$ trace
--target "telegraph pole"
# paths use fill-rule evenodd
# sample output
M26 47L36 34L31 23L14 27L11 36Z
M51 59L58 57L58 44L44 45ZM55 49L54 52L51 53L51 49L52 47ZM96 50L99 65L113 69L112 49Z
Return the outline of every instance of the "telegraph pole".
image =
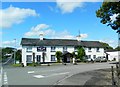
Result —
M16 55L16 39L14 39L15 43L14 41L14 64L16 63L16 59L15 61L16 57L15 59Z

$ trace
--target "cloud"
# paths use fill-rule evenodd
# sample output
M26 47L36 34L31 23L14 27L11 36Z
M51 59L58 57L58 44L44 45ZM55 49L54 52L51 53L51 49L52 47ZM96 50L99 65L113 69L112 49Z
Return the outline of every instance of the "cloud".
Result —
M48 37L52 39L76 39L76 36L70 34L67 30L59 31L60 32L53 30L55 29L51 29L51 27L49 25L45 24L39 24L36 26L31 28L31 30L25 33L24 36L27 37L34 37L37 36L38 38L41 32L45 37ZM86 38L89 36L86 34L81 34L81 38Z
M77 2L57 2L57 7L61 10L63 14L66 13L72 13L75 9L83 6L83 5L80 1L79 3ZM57 0L57 1L58 1L59 0Z
M33 27L32 27L30 31L25 33L24 36L27 37L36 36L40 36L38 35L44 31L41 30L49 28L49 25L45 24L39 24L37 26ZM46 33L48 32L47 30ZM50 30L49 31L50 33Z
M110 16L112 22L116 21L116 17L120 14L115 14L112 16Z
M88 36L88 34L80 34L81 38L87 38Z
M114 48L117 47L118 43L118 41L116 40L111 39L107 38L108 39L103 39L98 41L107 43Z
M83 3L86 2L98 2L103 0L68 0L70 1L66 0L56 0L57 6L62 12L63 14L67 13L71 13L77 8L79 8L83 7Z
M35 10L29 9L20 8L11 6L5 9L0 9L0 20L2 20L2 23L0 23L0 27L3 28L9 28L14 24L18 24L22 23L25 19L26 18L30 16L37 16L40 14L37 14Z
M3 47L14 46L15 46L15 40L10 40L12 41L3 41L2 44Z

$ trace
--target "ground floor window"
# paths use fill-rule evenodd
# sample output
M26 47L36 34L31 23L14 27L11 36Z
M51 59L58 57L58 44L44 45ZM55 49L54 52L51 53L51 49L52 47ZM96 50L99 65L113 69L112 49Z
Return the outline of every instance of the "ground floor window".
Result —
M26 62L29 62L27 63L32 62L32 55L27 55L26 58Z
M55 59L55 55L51 55L51 61L57 61Z
M94 60L96 57L96 55L93 55Z
M91 55L88 55L88 58L91 58Z

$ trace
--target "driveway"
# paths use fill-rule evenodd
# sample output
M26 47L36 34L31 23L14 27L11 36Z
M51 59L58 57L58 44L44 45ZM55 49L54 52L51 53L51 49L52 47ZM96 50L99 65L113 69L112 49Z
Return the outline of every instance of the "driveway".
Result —
M4 67L3 70L3 82L1 82L5 85L75 85L77 83L66 83L64 84L64 81L68 78L76 74L94 70L101 69L109 68L114 64L104 63L80 63L77 65L69 64L65 65L59 64L54 64L50 66L42 65L44 66L30 67ZM80 81L79 85L84 85L85 82L91 78L91 76L88 76L86 77L81 76L73 79L70 78L70 80L73 80L73 82L79 79Z

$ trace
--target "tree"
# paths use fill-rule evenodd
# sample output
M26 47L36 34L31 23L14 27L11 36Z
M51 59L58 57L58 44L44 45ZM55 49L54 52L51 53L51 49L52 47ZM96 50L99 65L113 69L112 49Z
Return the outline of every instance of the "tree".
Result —
M96 16L101 19L101 23L103 24L107 24L109 26L113 29L117 31L118 32L120 32L120 28L119 30L120 26L120 1L117 0L118 1L119 2L115 2L116 1L116 0L114 0L114 2L111 2L107 1L109 0L105 0L102 4L102 5L96 12ZM110 17L114 17L113 16L117 18L113 19Z
M77 59L81 59L79 60L84 61L85 51L83 48L84 47L79 47L81 46L77 47L78 51L77 52Z
M57 51L55 55L57 59L57 62L60 63L61 55L62 57L62 52L61 51Z
M3 60L7 58L8 57L4 55L8 54L12 54L14 52L14 48L6 47L7 48L2 48L2 58Z
M120 46L118 46L114 49L120 51Z
M21 50L17 50L16 55L16 60L19 60L21 62L22 55L21 54Z
M105 48L105 50L108 49L113 49L113 47L109 46L109 44L102 42L101 42Z

